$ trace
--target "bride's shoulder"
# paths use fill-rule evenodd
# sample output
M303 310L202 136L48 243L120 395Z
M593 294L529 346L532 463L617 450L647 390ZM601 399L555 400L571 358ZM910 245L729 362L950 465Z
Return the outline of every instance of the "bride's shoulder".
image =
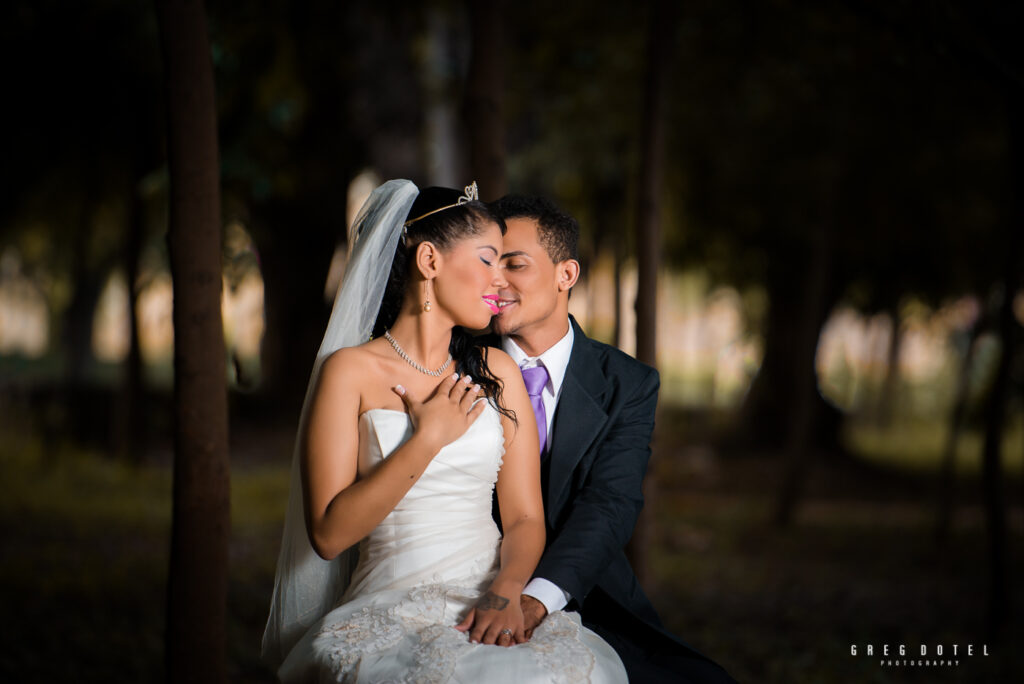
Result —
M519 370L518 366L515 362L506 352L499 348L495 347L483 347L483 353L484 360L491 372L498 377L503 379L510 374L519 374Z
M321 376L339 376L350 377L364 374L373 365L374 361L378 356L371 342L357 346L341 348L333 352L326 357L321 368Z

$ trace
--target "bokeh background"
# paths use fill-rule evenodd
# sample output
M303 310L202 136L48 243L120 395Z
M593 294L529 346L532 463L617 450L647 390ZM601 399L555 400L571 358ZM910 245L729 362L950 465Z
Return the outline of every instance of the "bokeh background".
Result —
M222 217L222 310L230 419L231 511L226 642L230 681L274 681L259 659L286 497L288 468L303 391L344 265L346 226L369 190L389 177L459 187L476 177L486 200L508 191L548 195L580 219L583 274L571 310L590 335L637 354L637 338L651 332L662 385L645 511L632 549L644 582L668 626L747 682L1021 681L1024 602L1024 432L1021 265L1024 254L1024 23L1018 6L995 2L712 0L643 3L270 0L254 4L207 0L209 51L215 81ZM172 505L174 342L172 282L167 248L169 183L158 20L151 4L114 0L7 2L0 12L5 131L0 189L0 673L5 681L162 681ZM886 666L864 652L889 646L961 648L958 666ZM644 281L643 244L656 244L656 289ZM637 319L637 301L656 303L656 329Z

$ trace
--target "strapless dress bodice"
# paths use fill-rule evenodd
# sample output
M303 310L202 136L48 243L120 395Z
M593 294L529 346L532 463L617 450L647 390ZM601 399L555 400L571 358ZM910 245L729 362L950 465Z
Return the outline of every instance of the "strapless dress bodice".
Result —
M501 536L491 516L493 490L502 461L504 440L499 414L490 403L463 435L441 449L406 495L359 546L359 561L344 601L368 592L412 587L428 582L476 582L496 566ZM412 436L413 428L408 413L390 409L370 409L359 416L358 476L366 477Z

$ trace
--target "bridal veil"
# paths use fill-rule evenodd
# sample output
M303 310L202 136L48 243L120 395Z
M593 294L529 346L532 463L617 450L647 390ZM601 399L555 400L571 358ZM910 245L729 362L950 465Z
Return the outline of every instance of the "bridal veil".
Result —
M262 658L276 669L311 625L330 611L347 587L355 558L354 547L329 562L320 558L312 548L306 531L300 462L306 423L319 372L325 358L340 348L362 344L369 339L383 296L404 222L419 190L411 181L392 180L375 189L362 207L349 232L350 255L342 282L337 293L324 337L315 359L302 408L292 461L289 497L269 617L262 642Z

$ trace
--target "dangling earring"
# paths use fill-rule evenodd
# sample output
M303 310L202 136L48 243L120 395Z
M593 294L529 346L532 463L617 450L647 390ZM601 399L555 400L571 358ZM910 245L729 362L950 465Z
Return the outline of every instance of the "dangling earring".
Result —
M431 303L428 297L430 296L426 294L427 285L425 281L424 288L425 293L424 295L425 299L423 305L423 312L431 312Z

